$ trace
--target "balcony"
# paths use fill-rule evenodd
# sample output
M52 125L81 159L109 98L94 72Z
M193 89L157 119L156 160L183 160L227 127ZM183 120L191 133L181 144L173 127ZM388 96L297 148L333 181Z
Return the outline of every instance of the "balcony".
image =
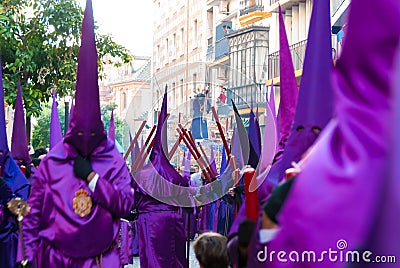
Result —
M207 0L206 5L209 6L219 6L219 5L222 0Z
M282 11L286 11L284 10L289 9L293 6L296 5L301 2L306 2L306 0L270 0L270 5L265 8L266 11L269 12L278 12L279 6L280 5L282 9Z
M290 49L296 77L301 75L305 55L306 47L307 40L304 40L290 46ZM281 53L278 51L268 55L268 78L267 85L271 84L271 80L274 79L274 83L279 83L280 79L279 80L280 74L280 62L279 58Z
M240 21L241 26L245 26L264 19L268 18L272 16L272 14L268 12L264 12L264 9L262 5L255 4L244 8L240 10L239 23Z
M215 60L215 51L214 46L210 45L207 47L206 60L207 62L211 62Z
M338 26L340 27L344 25L346 21L347 14L351 0L331 0L331 7L332 21L332 25L334 26Z
M230 48L229 47L229 42L227 38L225 37L224 37L221 39L216 41L215 44L215 60L217 60L229 55Z

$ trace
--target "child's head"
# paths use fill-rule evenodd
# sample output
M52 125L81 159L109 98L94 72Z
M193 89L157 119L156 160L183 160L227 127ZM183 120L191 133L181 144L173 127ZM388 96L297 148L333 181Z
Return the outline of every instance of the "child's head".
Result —
M227 251L227 238L217 233L211 232L205 232L198 237L194 243L194 249L197 260L199 261L200 267L205 268L225 268L229 266L229 261Z

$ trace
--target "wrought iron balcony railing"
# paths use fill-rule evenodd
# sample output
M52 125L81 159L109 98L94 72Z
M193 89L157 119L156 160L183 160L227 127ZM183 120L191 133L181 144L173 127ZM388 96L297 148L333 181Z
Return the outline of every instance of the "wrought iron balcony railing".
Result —
M278 0L270 0L270 5L272 5L280 1Z
M331 14L333 15L337 12L340 7L345 1L346 0L331 0L331 12L332 10Z
M292 59L295 71L298 70L302 69L304 60L307 40L304 40L294 44L289 47L291 52ZM268 55L268 79L271 79L280 76L280 63L279 59L280 55L280 51L278 51Z
M241 10L240 11L240 16L243 16L248 14L252 12L261 11L265 10L263 9L265 8L261 5L252 5L254 6L250 6L245 8Z

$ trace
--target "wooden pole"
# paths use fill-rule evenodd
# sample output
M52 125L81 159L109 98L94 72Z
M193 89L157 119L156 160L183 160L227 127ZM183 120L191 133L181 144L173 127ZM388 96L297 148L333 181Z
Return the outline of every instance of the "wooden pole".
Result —
M147 121L145 120L144 120L138 130L127 151L124 156L125 161L128 157L131 151L132 150L134 145L137 141Z

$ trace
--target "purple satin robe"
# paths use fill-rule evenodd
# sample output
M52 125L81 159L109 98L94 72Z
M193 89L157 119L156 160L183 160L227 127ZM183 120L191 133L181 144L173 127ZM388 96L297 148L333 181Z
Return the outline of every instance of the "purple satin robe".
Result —
M134 200L131 186L131 177L124 161L111 140L104 140L93 152L90 157L93 170L100 175L93 193L89 188L87 182L74 176L73 164L77 154L75 149L68 143L58 143L42 161L40 166L35 174L35 183L28 201L31 207L31 211L24 219L24 232L27 260L32 261L38 256L38 267L96 267L96 256L102 255L103 267L120 267L120 257L117 247L120 222L119 218L129 213L133 206ZM83 218L74 212L73 201L76 192L81 189L86 190L93 201L90 213ZM21 251L19 247L18 260L22 260Z
M121 264L123 265L127 265L133 263L132 238L133 240L132 226L130 222L125 220L121 220L120 239L120 244L118 245L120 249Z
M139 192L135 192L139 214L137 223L139 236L139 251L141 268L166 267L175 267L177 268L186 267L186 259L185 255L186 243L186 235L184 229L184 222L179 208L159 202L151 197L143 194Z

